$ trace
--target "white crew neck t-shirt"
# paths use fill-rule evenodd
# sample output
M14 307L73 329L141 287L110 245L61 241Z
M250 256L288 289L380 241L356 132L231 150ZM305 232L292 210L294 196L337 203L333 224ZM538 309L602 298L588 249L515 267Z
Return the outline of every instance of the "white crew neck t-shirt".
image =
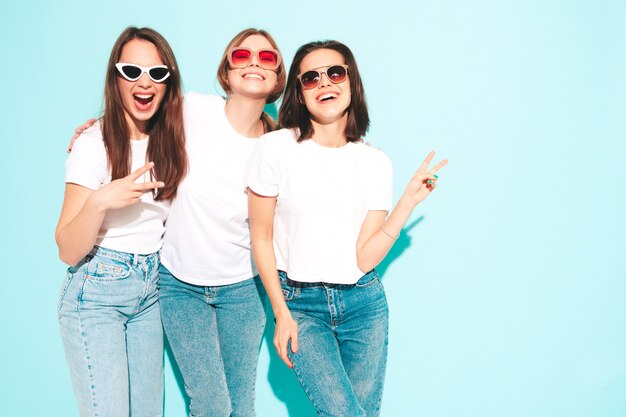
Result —
M119 209L108 210L98 233L95 245L119 251L136 254L150 254L156 252L161 248L165 222L170 205L169 201L154 201L152 192L143 193L139 203ZM96 122L93 126L83 132L73 145L72 151L66 161L66 183L73 183L93 190L97 190L104 185L111 182L111 173L108 164L107 154L102 135L100 123ZM131 146L131 173L145 165L148 139L141 140L130 140ZM149 172L136 182L151 182Z
M221 97L188 92L184 102L184 118L189 168L186 178L182 181L172 205L167 224L161 256L161 262L178 279L194 285L217 286L232 284L251 278L258 274L252 258L248 220L247 199L244 177L249 158L259 139L242 136L233 129L225 116L225 100Z
M362 271L357 267L356 244L364 220L369 210L390 211L392 195L392 164L384 153L361 142L347 144L339 148L330 148L319 145L311 139L298 143L292 130L284 129L264 135L260 141L248 167L246 178L248 187L257 194L277 197L273 234L277 268L286 272L291 279L302 282L323 282L339 284L354 284L366 271Z

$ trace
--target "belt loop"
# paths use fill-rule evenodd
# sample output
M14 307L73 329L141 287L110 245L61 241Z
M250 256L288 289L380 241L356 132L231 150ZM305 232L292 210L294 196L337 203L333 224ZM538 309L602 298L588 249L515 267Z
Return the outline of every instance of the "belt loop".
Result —
M133 254L133 267L136 267L138 264L139 255L137 254Z

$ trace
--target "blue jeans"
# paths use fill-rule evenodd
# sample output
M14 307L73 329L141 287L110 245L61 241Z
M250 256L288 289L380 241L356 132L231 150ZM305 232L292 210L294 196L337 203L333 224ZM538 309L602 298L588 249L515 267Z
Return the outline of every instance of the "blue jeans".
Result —
M255 277L235 284L220 286L199 286L186 283L175 278L165 267L160 267L160 303L163 326L176 361L181 371L190 401L190 416L195 417L252 417L256 415L254 406L256 374L259 351L265 327L265 292L259 278Z
M278 271L284 296L293 318L298 323L298 351L294 355L289 347L288 352L298 378L319 416L328 417L374 417L379 416L386 365L388 328L388 307L383 287L375 270L365 274L355 285L343 285L320 283L301 283L289 280L285 272Z
M99 247L95 247L78 265L68 269L67 276L60 295L58 311L62 339L81 416L124 417L154 417L163 415L163 335L158 304L158 254L135 255Z

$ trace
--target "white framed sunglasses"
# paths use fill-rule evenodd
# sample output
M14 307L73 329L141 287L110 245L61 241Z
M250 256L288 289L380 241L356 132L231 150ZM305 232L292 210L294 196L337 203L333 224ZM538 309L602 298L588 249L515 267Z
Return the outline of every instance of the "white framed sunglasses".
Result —
M149 77L153 82L160 83L166 80L170 75L169 68L165 65L160 65L148 67L143 67L138 65L127 63L116 63L115 65L119 73L127 80L133 82L139 80L144 73L147 73Z

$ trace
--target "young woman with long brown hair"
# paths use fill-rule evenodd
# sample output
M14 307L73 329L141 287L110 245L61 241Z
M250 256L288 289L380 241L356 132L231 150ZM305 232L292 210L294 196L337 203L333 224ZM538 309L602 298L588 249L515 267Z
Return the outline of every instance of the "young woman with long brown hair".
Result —
M195 417L255 417L255 384L259 350L265 327L265 292L257 274L251 252L244 178L246 166L259 137L276 129L277 125L264 110L266 104L275 102L281 95L286 81L285 68L275 40L264 30L248 28L235 35L225 49L218 67L217 78L227 97L192 93L185 94L184 107L186 145L189 161L189 172L181 184L168 217L161 256L160 281L160 303L163 326L176 361L181 371L190 401L190 413ZM76 131L81 132L92 123L88 122Z
M159 259L165 220L172 200L187 169L180 76L174 55L167 41L153 29L129 27L120 34L111 52L106 73L104 113L100 121L82 133L75 143L66 164L66 185L63 206L56 232L56 239L61 259L70 266L61 293L58 311L62 337L81 416L162 416L163 385L162 378L163 337L157 291Z

